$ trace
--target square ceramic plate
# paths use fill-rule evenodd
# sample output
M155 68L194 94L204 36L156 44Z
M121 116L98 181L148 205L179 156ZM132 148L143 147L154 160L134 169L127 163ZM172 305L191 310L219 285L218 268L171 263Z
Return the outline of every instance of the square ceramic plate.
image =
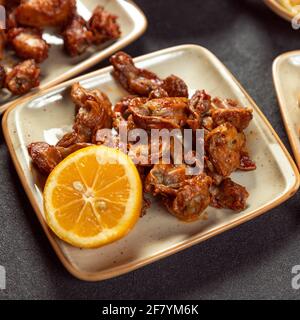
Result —
M62 39L52 32L54 30L45 30L43 36L46 41L51 45L49 52L49 58L41 64L42 75L40 87L34 90L35 92L39 90L51 87L75 76L91 67L137 39L146 29L147 25L147 21L141 10L130 0L77 0L77 11L87 20L91 17L91 13L97 5L102 5L108 11L118 16L118 20L122 33L121 38L114 42L108 42L99 46L93 46L84 54L78 57L73 58L64 53L63 48L63 43ZM4 112L9 106L11 102L20 98L11 95L4 89L0 94L0 114ZM12 65L18 61L12 53L7 50L3 64L8 66Z
M265 4L274 12L281 17L288 21L291 21L294 17L294 15L284 7L280 4L278 0L264 0Z
M299 188L299 173L293 161L269 123L250 97L220 61L209 51L199 46L185 45L160 51L135 59L139 67L149 68L163 78L173 73L183 78L187 83L191 92L199 88L204 88L212 95L237 99L244 105L254 108L254 119L247 131L248 143L251 155L257 163L257 170L252 172L238 172L233 175L233 179L246 186L250 193L248 208L243 212L237 214L227 210L207 209L209 219L189 224L178 221L155 201L144 217L140 219L133 231L126 237L114 243L98 249L90 250L80 250L60 241L45 224L40 180L31 164L26 148L30 142L43 140L55 144L62 129L72 126L74 115L74 106L69 97L69 88L75 82L79 81L87 88L99 88L108 94L114 104L127 93L116 82L111 75L112 68L109 67L70 81L26 99L11 107L2 120L7 143L13 160L23 185L41 223L52 245L65 267L75 276L81 279L93 281L110 278L130 271L177 252L205 240L251 219L271 209L291 197Z
M273 64L273 77L279 103L283 119L297 163L300 169L300 51L294 51L283 54L276 58Z

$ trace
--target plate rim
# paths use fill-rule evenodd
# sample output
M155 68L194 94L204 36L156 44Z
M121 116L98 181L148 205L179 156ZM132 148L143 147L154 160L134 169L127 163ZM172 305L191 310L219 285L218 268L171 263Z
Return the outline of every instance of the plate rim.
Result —
M278 15L282 18L290 22L294 17L294 15L281 5L276 1L278 0L264 0L265 4L276 14Z
M204 52L224 67L230 77L237 85L246 98L252 103L261 118L272 134L284 153L290 165L295 177L294 185L287 190L274 201L267 203L261 208L255 210L235 221L220 227L203 235L196 234L188 239L180 242L171 248L148 257L137 262L130 262L120 266L103 271L91 272L86 272L76 269L63 253L54 236L43 217L33 194L30 189L29 184L24 174L20 163L17 158L9 132L8 123L9 114L15 109L20 102L14 103L5 113L2 120L2 124L4 135L8 148L10 154L19 177L32 206L33 207L45 233L58 257L64 266L72 275L81 280L90 281L99 281L115 277L130 272L195 245L208 239L240 225L253 219L267 212L276 207L290 198L296 193L300 186L300 174L294 161L277 134L263 113L239 82L222 62L211 52L207 49L201 46L192 44L187 44L156 51L145 55L140 56L134 60L138 62L159 55L181 50L194 50ZM66 87L75 82L82 81L95 76L107 73L113 69L110 66L70 80L38 93L33 96L22 98L22 104L36 98L41 95Z
M40 85L36 90L25 95L18 97L14 100L6 103L0 106L0 115L4 113L8 108L16 102L21 103L24 97L33 97L40 92L53 87L59 84L67 81L78 75L99 63L114 53L126 47L132 43L145 33L148 26L148 21L144 13L140 7L132 0L122 0L127 2L133 6L135 10L139 13L142 23L139 28L133 31L125 38L115 42L102 50L97 54L86 59L72 67L71 67L69 71L44 84ZM119 2L120 0L113 0Z
M287 114L285 110L286 109L284 101L283 96L281 93L280 86L279 71L278 73L279 64L288 58L295 55L299 55L300 57L300 50L292 50L294 51L289 51L282 54L281 54L275 58L273 62L272 69L273 80L277 98L278 103L281 114L284 124L289 140L291 146L297 163L300 171L300 150L298 150L297 141L296 143L296 138L289 126L288 122L288 118ZM299 136L298 139L300 138Z

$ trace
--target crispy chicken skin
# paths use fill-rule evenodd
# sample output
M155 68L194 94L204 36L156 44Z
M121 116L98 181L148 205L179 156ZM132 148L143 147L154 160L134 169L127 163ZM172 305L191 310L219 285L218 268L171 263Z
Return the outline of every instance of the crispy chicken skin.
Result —
M212 110L212 117L216 127L226 122L229 122L236 127L239 131L243 131L248 127L250 122L253 118L253 113L252 109L244 108L239 105L237 101L230 99L226 99L214 98L212 102L214 107Z
M80 83L76 83L72 85L71 92L71 96L72 100L76 106L80 107L85 107L91 101L97 102L99 104L105 104L105 108L108 104L109 105L109 109L111 109L111 103L108 98L106 94L97 89L91 89L93 90L86 89L79 84ZM111 110L109 116L111 116Z
M246 129L248 126L253 117L252 112L253 111L248 109L242 108L234 108L230 109L217 109L212 111L212 118L215 125L216 126L218 126L227 122L228 122L235 126L240 132Z
M107 96L99 90L89 90L82 87L79 83L75 83L72 87L71 92L71 97L78 109L75 120L75 123L73 127L73 132L67 134L58 142L58 146L68 147L75 143L92 142L94 136L99 129L112 127L112 106Z
M39 170L40 172L44 174L48 174L54 169L57 164L63 160L63 158L61 154L56 147L50 145L44 142L36 142L29 145L28 148L29 155L30 155L34 164Z
M153 73L145 69L139 69L135 66L131 57L123 52L119 52L110 58L110 61L114 68L113 74L123 87L126 90L132 94L136 94L142 96L148 96L153 90L162 85L162 81Z
M66 157L72 153L78 150L89 146L90 145L85 143L81 143L74 144L67 148L55 146L52 146L44 142L37 142L29 145L28 148L29 155L31 156L34 165L38 168L40 172L46 175L50 174L53 169Z
M63 31L62 35L64 40L64 47L67 53L71 56L77 56L82 54L89 48L92 43L93 39L93 33L88 29L86 21L82 17L78 15L74 15L67 25Z
M188 95L189 97L188 88L186 84L183 80L178 77L174 75L172 75L163 80L163 83L161 87L164 90L168 93L169 97L186 97L187 99Z
M233 210L238 212L246 209L246 202L249 196L249 194L246 189L246 188L234 182L230 178L226 178L221 184L218 188L216 194L213 196L211 205L217 208L225 208Z
M164 164L156 164L151 170L147 176L145 182L145 191L155 196L159 195L168 196L176 196L178 189L184 185L186 178L186 166L182 165Z
M125 118L129 108L130 104L134 99L138 98L137 96L133 95L123 97L119 102L117 102L114 108L114 112L117 112L121 114ZM144 98L143 103L146 103L148 100ZM128 115L126 116L129 116L129 112ZM140 97L139 99L141 99Z
M210 110L211 106L211 96L207 94L204 90L197 90L190 100L189 103L188 107L190 112L190 114L189 118L187 122L190 128L194 130L202 128L203 123L203 119L206 113Z
M132 118L136 126L136 127L148 130L151 129L173 129L180 128L186 124L187 118L187 108L188 100L185 98L174 98L166 97L168 98L153 99L148 101L144 104L139 105L135 102L140 100L135 99L130 102L128 111L132 114Z
M86 134L81 134L81 132L79 132L79 133L74 130L71 132L67 133L57 142L56 146L67 148L75 144L80 143L86 143L91 140L90 136L84 135Z
M113 127L117 132L119 129L120 125L126 123L128 129L133 129L135 126L132 120L132 117L129 111L129 106L131 102L132 101L137 98L137 96L131 95L123 97L114 107L113 118ZM144 98L144 101L140 103L146 103L147 99Z
M72 17L75 12L76 8L76 0L22 0L20 5L17 8L15 12L16 19L18 23L25 26L38 27L56 26L60 26L66 23Z
M48 54L49 46L45 40L43 40L41 30L34 28L13 28L8 31L7 35L7 39L9 43L15 51L17 55L21 58L28 59L34 59L38 63L42 62L48 58Z
M117 21L117 16L114 15L104 10L103 6L97 6L93 12L93 14L89 21L89 29L93 34L93 43L98 45L110 40L114 40L118 39L121 35L120 27Z
M183 80L173 75L169 77L162 81L157 75L150 71L145 69L140 69L135 66L133 61L130 56L123 52L119 52L110 58L110 61L114 68L113 75L119 82L123 87L127 91L132 94L136 94L140 96L148 97L150 93L158 88L162 88L167 92L170 97L188 97L188 90L186 85Z
M7 73L5 80L5 87L15 95L19 95L27 93L33 88L39 86L40 80L39 81L40 73L40 69L37 65L34 60L26 60L17 64L12 70Z
M241 155L246 142L244 133L239 133L235 127L231 124L227 122L228 123L223 124L216 128L207 135L205 143L209 158L211 162L214 166L218 174L222 175L223 177L227 177L234 171L238 169L240 165Z
M144 190L149 193L155 196L159 195L162 196L163 203L165 204L169 211L179 219L187 222L191 222L198 219L211 202L210 188L212 184L212 179L204 173L194 177L190 177L186 175L186 165L168 165L160 164L154 166L147 176L145 182Z
M164 203L170 212L179 219L188 222L192 222L198 220L202 215L209 205L211 201L211 197L210 190L212 183L212 179L204 173L186 181L183 187L178 190L176 195L174 199L170 198L163 199Z
M229 122L236 127L239 131L243 131L248 127L250 122L253 118L253 113L252 109L240 107L237 101L230 99L223 99L215 98L212 102L214 107L211 111L213 121L215 126L218 126L227 122Z

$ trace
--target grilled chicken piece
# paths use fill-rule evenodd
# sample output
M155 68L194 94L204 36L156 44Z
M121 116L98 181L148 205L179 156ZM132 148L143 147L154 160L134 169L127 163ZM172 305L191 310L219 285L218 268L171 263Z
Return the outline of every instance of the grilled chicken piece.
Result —
M78 150L89 146L90 145L85 143L79 144L75 144L67 148L62 147L52 146L44 142L36 142L29 145L28 148L29 155L31 156L33 163L38 169L42 174L46 175L50 174L53 169L66 157L72 153Z
M67 25L63 31L62 35L64 40L64 46L67 53L71 56L77 56L82 54L89 48L92 43L93 39L93 33L88 30L87 23L82 17L78 15L74 15Z
M73 144L82 143L86 143L90 141L90 137L88 137L84 134L81 134L75 131L74 131L67 133L60 139L56 145L57 146L67 148L73 145Z
M34 164L42 174L44 174L48 175L56 166L59 163L63 160L63 158L61 154L57 148L48 144L44 142L36 142L29 145L28 148L29 155L30 155Z
M228 177L229 175L240 167L240 163L243 150L245 146L246 140L244 133L239 133L233 125L229 123L225 123L216 128L209 133L205 139L206 149L208 153L208 157L211 162L215 168L217 173L224 177Z
M246 188L234 182L229 178L225 178L213 196L212 200L211 205L217 208L225 208L230 209L237 212L242 211L246 209L246 202L249 196L249 194Z
M189 103L188 107L190 112L190 114L189 118L187 122L190 128L194 130L203 128L204 117L208 112L211 108L211 96L207 94L204 90L197 90L190 100Z
M185 185L178 190L174 199L170 197L164 198L163 201L170 213L177 217L179 219L186 222L192 222L198 220L203 214L206 209L209 205L211 201L210 189L212 184L212 179L204 173L185 181Z
M178 77L174 75L172 75L163 80L163 84L162 84L161 88L167 92L169 97L184 97L188 98L189 94L188 92L188 88L186 84L183 80Z
M150 93L158 88L162 88L167 92L170 97L188 97L188 89L184 81L177 77L173 75L162 81L157 75L150 71L145 69L140 69L135 66L133 61L130 56L123 52L119 52L110 58L110 61L114 68L113 75L119 82L123 87L126 90L132 94L136 94L140 96L148 97Z
M39 86L40 80L39 81L40 73L40 69L37 65L34 60L26 60L17 64L11 71L7 73L5 80L5 87L15 95L19 95L27 93L33 88Z
M132 101L137 98L137 96L129 95L131 96L126 96L119 101L114 107L113 114L113 128L117 131L119 131L120 127L126 125L128 130L131 130L135 128L135 125L132 119L132 117L129 111L129 106ZM144 101L143 99L143 103L147 103L146 97Z
M136 126L136 127L148 130L153 129L174 129L183 127L186 123L188 115L188 99L184 98L168 98L153 99L143 103L145 100L142 98L137 98L132 100L129 104L129 113L132 114L132 118Z
M154 166L147 176L145 182L145 191L155 196L159 195L162 196L163 202L169 211L179 219L188 222L194 221L200 218L201 215L208 206L210 204L211 198L209 190L212 184L212 179L205 174L201 174L193 177L186 174L186 165L166 165L160 164Z
M160 164L156 164L151 170L147 176L145 182L145 191L155 196L160 195L167 196L165 197L172 196L176 196L179 188L183 186L187 178L186 173L186 165Z
M157 75L145 69L139 69L135 66L131 57L123 52L119 52L111 57L110 61L114 68L113 74L123 87L126 90L132 94L136 94L142 96L148 96L151 91L162 85L162 81L158 77Z
M93 12L93 14L89 21L88 26L89 24L89 29L93 34L93 43L98 45L110 40L114 40L118 39L121 35L120 27L117 21L117 16L114 15L104 10L103 6L97 6Z
M134 95L124 96L119 102L118 101L114 107L114 113L117 114L118 114L125 120L130 116L129 107L131 103L139 105L147 102L149 100L146 98L141 99ZM133 101L135 100L136 102Z
M34 59L38 63L42 62L48 58L48 54L49 46L46 41L42 37L42 33L40 29L32 28L13 28L8 31L7 35L7 39L9 43L13 48L16 53L20 58L29 59Z
M216 97L213 101L214 109L212 109L212 118L216 127L227 122L229 122L234 126L241 132L248 127L250 122L253 118L253 109L240 107L237 101L229 99L222 100Z
M251 109L240 108L237 108L233 109L221 109L213 110L212 113L212 118L215 125L216 126L218 126L227 122L231 123L231 124L237 128L240 132L247 128L249 124L253 117Z
M43 28L49 26L53 26L55 27L63 25L74 15L76 8L76 0L22 0L20 5L16 8L15 12L16 20L19 24L26 26L37 27Z
M123 117L126 113L132 100L138 97L134 95L124 96L119 102L117 102L114 108L114 112L118 112L122 114ZM148 101L145 98L144 103Z
M78 110L73 128L73 132L67 134L58 142L58 146L68 147L75 143L80 143L84 142L88 143L92 142L93 137L99 129L112 127L112 106L107 96L99 90L89 90L82 87L79 83L75 83L72 87L71 94L72 99Z

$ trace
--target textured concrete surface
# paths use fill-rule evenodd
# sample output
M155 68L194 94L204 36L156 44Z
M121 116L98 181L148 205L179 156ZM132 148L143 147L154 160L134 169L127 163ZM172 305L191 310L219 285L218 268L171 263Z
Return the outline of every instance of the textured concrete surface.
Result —
M0 292L0 299L147 299L299 299L300 291L293 290L291 286L291 268L300 262L300 197L299 193L289 201L261 217L183 252L121 277L99 283L85 283L75 279L65 271L53 252L24 193L9 156L2 135L0 143L0 265L5 266L7 274L7 289ZM125 50L135 56L178 44L193 43L205 46L218 56L240 81L262 109L288 148L289 144L280 115L273 87L271 69L273 59L282 52L300 48L300 31L294 31L289 24L274 14L259 0L206 0L177 1L173 0L138 0L149 20L149 29L143 37ZM107 65L107 61L98 66Z

